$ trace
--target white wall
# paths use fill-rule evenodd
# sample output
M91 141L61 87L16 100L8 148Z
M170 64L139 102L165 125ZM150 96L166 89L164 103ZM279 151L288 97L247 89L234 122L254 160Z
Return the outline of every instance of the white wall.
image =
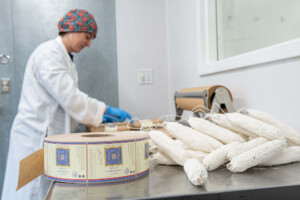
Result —
M169 113L168 106L168 94L167 47L165 11L165 0L116 0L116 13L117 35L118 66L119 92L119 107L126 110L132 114L132 116L141 119L157 118L165 114ZM153 71L153 84L149 85L138 85L137 69L151 68Z
M299 88L300 82L299 78L300 72L300 59L294 59L277 62L231 71L221 73L202 77L197 76L198 67L201 62L201 53L197 45L199 40L200 35L197 35L197 27L199 27L200 21L196 12L197 0L167 0L168 40L168 46L169 50L168 59L169 59L171 79L170 92L178 90L182 88L221 84L229 88L234 98L234 107L237 109L243 107L258 109L269 113L299 131L300 127L298 113L300 113L300 106L297 99L300 98ZM169 99L170 103L172 99L170 95Z
M116 0L117 14L117 31L118 51L120 107L127 109L139 117L159 117L164 114L175 114L173 94L177 90L188 87L193 87L220 84L229 88L234 98L234 105L236 109L243 107L258 109L271 114L300 132L300 124L297 117L300 112L300 107L298 101L300 97L298 86L300 82L298 77L300 73L300 59L287 60L266 64L200 77L198 73L198 68L201 62L199 43L201 35L199 13L197 13L197 0ZM136 69L146 67L153 67L154 71L160 70L159 74L155 73L155 84L146 87L136 85Z

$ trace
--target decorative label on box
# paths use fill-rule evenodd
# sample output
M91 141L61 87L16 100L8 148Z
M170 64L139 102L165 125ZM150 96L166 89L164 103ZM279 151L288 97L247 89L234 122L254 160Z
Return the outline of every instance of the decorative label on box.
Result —
M122 147L113 147L111 148L105 148L105 166L111 166L118 165L122 165Z
M145 143L145 159L148 159L149 157L149 143Z
M56 148L56 164L57 166L70 167L70 155L69 157L70 149L68 148Z

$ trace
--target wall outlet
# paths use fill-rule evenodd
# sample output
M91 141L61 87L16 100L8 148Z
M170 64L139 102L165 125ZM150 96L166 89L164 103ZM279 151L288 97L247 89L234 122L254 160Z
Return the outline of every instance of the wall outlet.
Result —
M1 86L0 91L1 94L6 94L10 93L11 86L11 82L9 78L1 78L0 81L0 88Z
M152 84L153 82L152 69L139 69L138 72L138 84Z

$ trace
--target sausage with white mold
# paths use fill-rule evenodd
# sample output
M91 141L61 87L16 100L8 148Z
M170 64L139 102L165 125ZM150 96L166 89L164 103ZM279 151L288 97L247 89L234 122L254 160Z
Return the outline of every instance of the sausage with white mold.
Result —
M166 155L161 152L156 152L156 153L150 156L151 160L156 164L163 165L178 165L178 163L177 163L172 159Z
M259 138L255 138L247 142L243 143L240 144L232 148L228 151L226 156L230 161L235 157L251 149L264 143L268 142L268 140L267 139L262 137L257 137Z
M181 147L177 145L176 145L175 141L165 134L159 131L150 131L149 133L150 137L155 145L157 145L160 151L161 151L177 163L183 166L189 180L195 185L200 185L204 184L206 179L207 179L207 172L203 164L198 160L194 158L189 159L185 150Z
M153 143L151 139L149 139L149 154L154 154L158 152L158 147Z
M151 160L157 164L162 165L178 165L173 159L163 153L159 151L156 153L151 155ZM200 152L201 151L186 150L189 159L190 158L194 158L202 162L205 157L207 154L208 153Z
M177 145L176 145L175 141L168 136L162 132L158 131L151 131L150 130L149 135L152 141L158 148L158 149L177 163L182 166L184 165L188 158L188 155L186 151L181 147Z
M254 118L269 124L274 126L280 129L285 137L287 139L289 143L300 146L300 133L299 133L295 130L289 126L283 123L269 114L258 110L242 108L238 112L249 115L250 116Z
M233 172L243 172L252 167L260 164L267 161L268 160L282 152L284 148L286 145L286 140L274 140L260 145L249 150L233 158L230 163L227 164L227 169Z
M300 146L291 146L293 147L286 148L279 154L273 157L265 162L262 163L258 166L270 166L286 164L294 162L296 162L300 161Z
M217 125L205 119L201 118L194 117L190 117L188 120L188 121L192 128L203 133L208 135L220 141L225 144L228 144L236 141L243 142L245 141L240 135L231 131L230 130Z
M189 180L195 185L204 185L208 178L208 174L206 169L204 165L198 160L194 158L190 158L192 159L188 159L184 165L184 170L186 173Z
M190 149L190 147L182 141L178 139L176 139L174 140L177 145L182 147L183 148L187 150L188 149Z
M204 158L209 154L201 151L187 150L186 151L187 153L189 158L194 158L202 162Z
M281 130L276 127L256 119L246 115L239 113L228 113L224 114L232 126L237 127L253 134L253 136L248 136L253 138L258 137L264 137L270 140L284 140L285 138Z
M247 141L249 137L254 138L258 137L258 136L244 129L238 127L231 123L231 122L228 117L224 114L214 113L207 113L205 116L205 118L222 127L230 130L233 131L238 134L246 141Z
M220 166L228 162L229 161L226 156L228 151L232 148L240 144L240 142L232 142L232 143L225 145L217 149L209 154L204 158L203 163L207 170L208 171L212 171L216 169Z
M191 149L196 150L207 152L211 152L216 149L222 146L223 144L217 140L207 135L188 127L180 124L176 122L167 122L165 127L175 138L179 139L189 146Z
M187 153L189 158L195 158L199 160L200 161L202 161L205 157L206 156L209 154L202 151L189 149L191 148L186 144L180 140L178 139L173 140L175 141L176 145L180 146L185 149Z

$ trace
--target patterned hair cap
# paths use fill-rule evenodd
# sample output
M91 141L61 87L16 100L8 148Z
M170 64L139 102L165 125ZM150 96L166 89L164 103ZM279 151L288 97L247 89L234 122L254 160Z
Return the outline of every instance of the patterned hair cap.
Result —
M95 20L92 14L91 14L85 10L81 9L72 9L61 19L59 20L58 24L59 32L82 32L93 33L96 38L97 30L97 25Z

